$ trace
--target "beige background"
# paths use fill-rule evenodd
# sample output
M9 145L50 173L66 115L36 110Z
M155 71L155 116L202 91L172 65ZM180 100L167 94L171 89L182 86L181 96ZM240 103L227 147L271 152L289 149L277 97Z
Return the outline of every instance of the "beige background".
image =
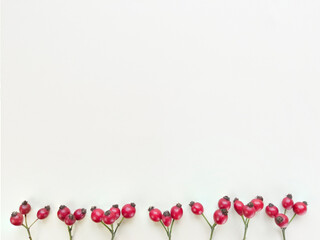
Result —
M257 194L265 195L265 201L279 204L284 195L291 192L297 200L309 200L310 206L308 214L295 220L287 232L290 240L313 239L318 236L319 192L319 178L317 162L320 156L319 103L320 27L319 1L248 0L210 1L122 1L96 0L92 1L58 0L3 0L2 13L2 90L2 226L2 238L6 240L27 239L25 229L12 227L9 222L10 213L18 208L19 203L27 198L36 210L46 204L52 204L52 214L47 221L37 224L33 230L34 239L52 240L68 238L66 228L55 216L59 204L66 204L72 208L98 206L105 208L114 203L122 204L132 201L137 202L137 216L121 228L117 239L135 240L166 239L165 231L148 219L147 208L153 204L165 210L179 201L185 206L185 217L175 226L173 239L209 239L209 230L204 221L191 215L187 205L190 200L202 201L210 220L219 198L226 194L248 201ZM252 222L247 239L281 239L280 232L273 222L263 214L259 214ZM106 239L108 232L87 218L76 227L75 240L93 239L98 240ZM243 226L240 218L232 212L228 223L215 232L216 239L242 239Z

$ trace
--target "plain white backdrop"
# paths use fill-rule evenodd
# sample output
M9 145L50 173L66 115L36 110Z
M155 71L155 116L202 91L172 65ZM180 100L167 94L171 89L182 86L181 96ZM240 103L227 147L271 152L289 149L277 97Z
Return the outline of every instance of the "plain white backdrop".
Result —
M37 209L47 204L52 205L52 215L46 220L35 225L32 231L35 240L69 239L66 228L55 216L60 203L73 209L95 205L105 209L115 203L122 204L133 201L137 203L137 216L120 227L117 239L136 240L167 239L160 225L149 221L147 209L151 204L166 210L179 201L184 205L185 215L174 228L173 239L209 239L209 229L203 220L191 214L187 204L192 200L201 201L210 220L220 197L228 194L232 199L237 196L246 203L256 195L264 195L266 203L272 202L278 206L286 193L292 193L295 200L306 200L310 203L307 215L296 218L286 232L289 240L314 239L319 235L319 198L320 118L319 96L320 62L320 2L316 0L255 0L229 0L225 1L181 0L142 1L104 0L83 1L75 0L2 0L2 9L2 240L27 239L25 229L12 226L9 221L10 214L27 198L35 209L31 214L33 219ZM252 220L247 240L281 239L280 231L271 220L261 213ZM109 239L108 233L103 227L93 223L88 217L76 226L75 240L95 239L100 240ZM242 239L243 227L241 219L232 210L227 224L216 229L215 239Z

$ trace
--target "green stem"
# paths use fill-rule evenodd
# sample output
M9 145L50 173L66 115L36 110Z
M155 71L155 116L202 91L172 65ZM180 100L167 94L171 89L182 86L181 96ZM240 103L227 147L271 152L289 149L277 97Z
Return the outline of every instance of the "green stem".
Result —
M25 225L23 225L26 229L28 234L29 240L32 240L30 229L30 227L28 227L27 219L27 215L26 214L24 215L25 219Z
M203 213L201 214L202 216L210 227L211 229L212 227L212 226L208 220Z
M66 226L68 227L69 239L72 240L72 226Z
M37 218L29 227L29 229L40 219Z
M246 238L248 227L250 219L247 218L245 222L246 222L245 225L245 230L243 240L247 239Z
M285 229L286 231L285 227L283 230L282 228L282 232L283 240L286 240L285 233Z
M109 230L112 235L113 233L113 231L102 221L100 222Z
M215 231L216 223L214 223L211 228L210 240L212 240L214 229Z
M171 239L172 230L175 220L173 219L171 224L170 231L170 236L169 240Z
M161 219L160 222L162 226L166 232L169 239L170 239L170 234L168 229L167 229Z
M294 218L295 218L296 214L295 213L289 222L289 225L291 223Z
M122 217L122 219L120 221L117 225L117 226L114 231L114 235L115 235L118 229L122 223L124 219L124 217Z
M284 210L284 215L286 215L287 209Z

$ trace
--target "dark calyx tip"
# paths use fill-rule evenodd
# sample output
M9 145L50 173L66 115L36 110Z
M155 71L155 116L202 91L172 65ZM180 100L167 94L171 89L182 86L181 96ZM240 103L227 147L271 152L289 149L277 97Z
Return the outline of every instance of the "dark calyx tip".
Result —
M235 202L239 200L238 198L234 198L233 202Z
M255 206L254 205L252 202L250 202L246 205L251 208Z
M229 201L230 201L230 198L228 196L224 196L223 198Z
M136 204L134 203L129 204L133 207L136 207Z
M267 205L270 207L274 207L274 204L270 203Z
M63 205L60 205L59 209L61 210L65 208L67 206Z
M72 214L68 214L70 215L68 216L70 220L74 220L75 218L76 217Z
M117 204L112 205L113 208L119 208L119 205Z
M165 211L163 214L163 216L167 217L171 216L171 215L169 211Z
M302 202L307 206L309 204L305 201Z
M275 219L278 224L282 223L284 219L282 218L284 217L279 216L277 217L275 218L277 219Z
M13 213L12 211L11 217L14 217L19 213L15 211Z
M189 204L190 208L191 207L196 203L193 201L191 201Z
M90 210L92 211L96 209L96 206L92 206Z
M105 212L105 215L108 216L111 214L110 210L109 210Z
M27 205L28 203L25 199L22 203L22 205Z
M44 207L47 211L51 211L49 210L51 209L49 205L48 205Z
M293 198L292 194L287 194L287 196L290 200L291 199Z
M82 214L86 214L87 210L84 208L82 208L81 211Z
M226 209L221 209L222 214L227 216L228 214L228 210Z
M183 206L179 203L175 205L177 206L175 207L181 208Z
M257 196L256 198L262 201L264 200L262 196Z
M152 206L148 208L148 210L149 212L155 208Z

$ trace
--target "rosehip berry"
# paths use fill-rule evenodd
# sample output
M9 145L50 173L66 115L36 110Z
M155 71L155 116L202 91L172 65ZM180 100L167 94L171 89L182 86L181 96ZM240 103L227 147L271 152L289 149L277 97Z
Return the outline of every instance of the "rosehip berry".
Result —
M153 207L151 207L147 210L149 211L149 216L151 220L155 222L159 222L162 218L162 212L160 210Z
M248 203L248 204L243 206L243 215L247 218L251 218L255 216L256 211L252 202Z
M124 205L121 211L122 214L124 218L132 218L135 214L136 211L135 206L137 206L133 203L128 204Z
M278 215L279 211L278 208L271 203L265 208L266 213L269 217L274 218Z
M192 212L197 215L201 215L204 211L203 205L201 203L197 202L195 202L191 201L189 205L190 205L191 209Z
M183 215L183 211L182 206L179 202L178 205L177 203L175 207L174 205L171 209L171 217L175 220L179 220Z
M109 210L107 211L106 211L102 219L105 224L109 225L113 224L116 220L116 216Z
M19 212L24 215L28 214L30 212L31 208L30 204L26 201L23 201L19 208Z
M305 202L296 202L293 206L293 210L295 214L300 215L304 215L307 211L307 204L308 206L307 202L303 201Z
M254 203L253 204L256 211L257 212L263 209L264 205L263 201L263 197L259 196L258 196L250 202Z
M76 221L76 219L74 215L72 214L68 214L65 218L64 220L65 224L69 226L73 225Z
M45 207L38 210L37 214L37 218L41 220L47 218L50 212L50 206L45 206Z
M83 209L78 209L74 212L74 216L77 221L78 219L78 221L83 219L85 216L87 211L85 210L87 209L81 208Z
M91 208L92 213L91 214L91 218L94 222L98 223L101 222L104 215L104 211L101 209L94 207Z
M231 202L229 197L227 196L225 196L218 201L218 205L219 209L225 209L229 210L231 206Z
M23 224L23 219L24 219L22 214L19 212L13 212L11 215L10 220L11 224L16 225L14 226L19 226Z
M170 215L169 211L165 211L162 215L162 221L164 225L168 227L169 226L171 225L172 219L171 215Z
M292 201L292 196L293 195L289 194L282 200L282 207L283 205L284 209L289 210L291 210L294 204L293 199Z
M286 228L288 226L289 220L287 216L283 214L279 214L275 217L275 221L277 225L281 228Z
M121 213L121 212L117 204L116 204L114 205L110 208L110 211L115 215L116 219L116 220L120 217Z
M221 225L226 223L228 219L228 210L226 209L219 209L215 211L213 217L216 224Z
M64 205L61 205L59 208L58 212L57 213L58 218L62 221L64 221L64 220L66 217L67 216L71 213L70 209Z
M243 210L244 204L237 198L235 198L234 201L234 208L237 213L241 216L243 215Z

